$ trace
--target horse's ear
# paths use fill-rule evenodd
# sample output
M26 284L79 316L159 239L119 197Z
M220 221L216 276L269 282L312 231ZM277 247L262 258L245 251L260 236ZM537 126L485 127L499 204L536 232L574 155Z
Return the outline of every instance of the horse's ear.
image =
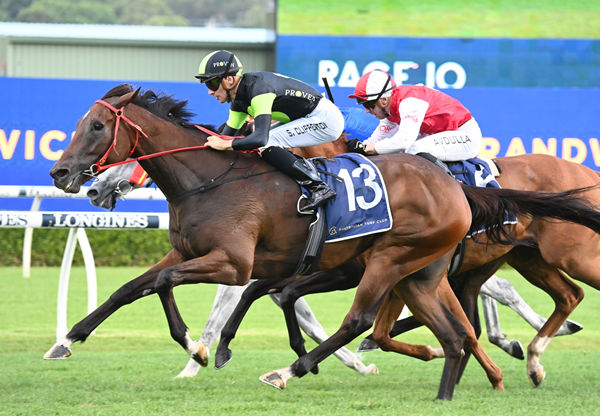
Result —
M140 87L136 90L128 93L120 97L118 102L116 106L119 107L123 107L132 102L138 95L141 89L141 87Z
M133 94L130 100L130 102L132 101L138 96L141 89L141 87L138 87Z

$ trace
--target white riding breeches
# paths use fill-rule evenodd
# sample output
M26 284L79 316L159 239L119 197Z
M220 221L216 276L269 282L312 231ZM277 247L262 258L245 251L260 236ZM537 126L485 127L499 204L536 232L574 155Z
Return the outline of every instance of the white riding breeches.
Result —
M482 143L482 134L478 123L472 118L454 131L448 131L437 133L419 138L407 149L407 153L414 154L425 152L429 153L441 160L447 162L460 161L476 157L479 155Z
M305 147L318 145L336 140L342 134L344 127L344 118L339 108L329 100L323 97L319 102L314 110L306 116L272 128L269 134L269 139L263 149L271 146L275 146L284 148Z

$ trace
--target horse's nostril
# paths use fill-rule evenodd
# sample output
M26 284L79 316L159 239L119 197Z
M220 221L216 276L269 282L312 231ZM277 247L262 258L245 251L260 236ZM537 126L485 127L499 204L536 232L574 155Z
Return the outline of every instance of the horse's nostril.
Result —
M93 198L98 196L99 195L98 191L94 189L89 189L87 193L88 198Z
M67 169L58 169L50 172L51 177L52 177L55 179L57 179L65 177L69 174L69 170Z

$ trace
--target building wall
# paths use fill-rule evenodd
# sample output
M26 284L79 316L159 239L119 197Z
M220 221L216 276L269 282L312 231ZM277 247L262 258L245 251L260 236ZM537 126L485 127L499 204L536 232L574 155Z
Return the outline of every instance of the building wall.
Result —
M199 62L206 53L216 49L228 49L238 55L247 71L275 69L275 36L273 31L258 29L228 29L188 28L184 33L178 28L162 28L138 27L135 31L119 26L89 25L43 25L0 23L0 63L4 69L0 68L0 75L12 77L72 79L104 79L172 81L191 81L196 73ZM96 26L91 32L89 26ZM65 26L73 29L65 31Z

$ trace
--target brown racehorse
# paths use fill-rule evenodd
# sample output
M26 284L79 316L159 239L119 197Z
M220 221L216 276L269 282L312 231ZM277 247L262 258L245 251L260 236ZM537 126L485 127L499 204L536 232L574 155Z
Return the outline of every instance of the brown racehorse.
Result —
M588 229L577 224L536 219L530 220L525 219L514 229L517 236L535 242L535 247L496 245L485 244L485 240L476 243L471 239L467 240L466 255L459 273L452 278L454 288L467 314L479 333L480 329L477 317L477 295L482 284L506 262L533 284L545 291L554 300L555 308L552 314L529 345L527 351L527 374L532 384L537 387L546 376L540 361L541 356L560 327L583 298L585 292L566 275L600 290L600 236ZM600 173L581 165L548 155L529 154L513 157L507 157L494 159L501 173L497 179L502 187L530 191L558 192L577 187L592 187L584 196L596 206L600 206L600 189L596 187L600 182ZM405 344L392 340L388 331L402 309L403 303L398 299L391 305L393 299L398 297L399 291L394 291L380 310L376 323L380 322L373 334L382 349L399 352L425 359L435 358L436 354L430 347ZM347 151L346 138L343 136L331 145L295 150L306 157L315 157L320 153L330 157ZM395 336L399 331L391 331Z
M460 270L452 278L452 286L478 336L481 331L477 307L477 298L481 285L504 263L510 264L528 280L545 291L555 301L555 309L528 347L527 374L534 387L543 381L545 374L540 358L551 339L582 299L584 292L565 273L600 290L600 270L596 265L600 263L600 237L591 230L569 222L552 222L522 217L518 226L513 227L516 235L528 244L517 246L501 244L491 245L481 238L467 240L466 254ZM579 186L592 187L584 196L596 205L600 205L599 173L584 166L551 156L534 154L494 159L502 173L497 179L503 187L531 191L559 192ZM266 293L275 290L281 291L280 298L288 326L291 344L296 352L302 351L303 340L293 313L294 302L299 296L355 287L360 277L336 274L307 276L299 280L293 279L289 284L278 282L271 286L266 282L256 282L247 292L224 328L215 358L217 367L223 367L231 358L231 351L228 346L252 301ZM412 316L395 324L390 334L390 328L405 304L398 289L391 292L379 311L373 337L382 350L393 351L425 360L441 357L439 349L395 341L392 337L420 325ZM335 142L309 148L299 148L294 151L303 157L334 156L346 151L346 137L342 136ZM440 292L451 291L447 281L443 281ZM467 360L462 361L461 375ZM365 343L367 349L373 348L372 344ZM420 272L426 274L430 268Z
M205 348L192 339L179 313L173 294L173 287L183 284L200 283L245 284L252 278L261 279L292 275L304 246L310 217L293 215L300 192L297 184L261 161L256 155L206 150L165 153L161 157L140 159L140 163L169 200L171 251L156 265L118 290L102 305L77 324L47 354L48 359L66 357L73 342L82 341L105 319L120 307L148 294L157 293L162 303L173 338L198 361L205 363ZM369 249L365 272L358 286L353 304L339 330L325 342L269 380L283 387L288 378L304 375L326 357L370 327L387 293L405 277L449 255L472 225L489 227L491 239L499 240L505 213L529 212L534 216L549 216L581 223L600 231L600 213L588 207L570 193L547 195L506 190L466 189L429 162L409 154L373 158L386 182L394 221L392 229L386 232L327 245L319 265L320 270L335 268ZM77 192L104 161L111 164L131 156L141 158L157 153L196 146L205 142L207 134L173 123L168 114L183 106L169 97L158 97L150 91L141 96L125 84L115 88L94 104L79 122L70 144L50 172L56 186L68 192ZM411 312L440 339L446 356L438 395L440 399L452 399L463 347L468 347L481 362L494 388L503 389L501 372L478 345L465 344L465 327L471 328L455 298L445 305L436 293L447 263L445 259L441 271L407 286L403 295L416 298Z

